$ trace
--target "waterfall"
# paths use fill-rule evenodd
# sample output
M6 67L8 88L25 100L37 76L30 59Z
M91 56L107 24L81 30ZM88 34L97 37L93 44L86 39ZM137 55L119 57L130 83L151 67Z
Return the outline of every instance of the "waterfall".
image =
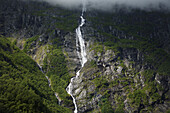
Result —
M83 2L83 7L81 17L80 15L81 22L77 29L76 30L76 41L77 53L81 63L81 67L84 67L84 65L87 61L86 54L85 46L85 42L82 35L81 31L81 27L85 24L85 18L84 20L83 15L86 10L85 6L85 2ZM76 78L80 75L80 73L81 69L76 73L76 77L75 77L71 78L71 82L70 83L66 89L66 90L68 93L69 94L70 94L73 99L73 104L74 102L75 108L74 113L77 113L78 112L77 107L76 101L74 97L72 92L73 90L73 83L75 79Z

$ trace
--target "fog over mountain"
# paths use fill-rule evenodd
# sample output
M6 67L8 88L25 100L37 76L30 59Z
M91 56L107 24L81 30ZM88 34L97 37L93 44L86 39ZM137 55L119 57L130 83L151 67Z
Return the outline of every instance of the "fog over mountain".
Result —
M116 7L123 8L127 7L125 8L137 8L147 10L161 10L159 9L169 10L170 12L170 0L43 0L55 5L56 4L60 5L67 8L77 8L81 6L83 1L85 3L88 9L92 9L107 10L111 10L115 8Z

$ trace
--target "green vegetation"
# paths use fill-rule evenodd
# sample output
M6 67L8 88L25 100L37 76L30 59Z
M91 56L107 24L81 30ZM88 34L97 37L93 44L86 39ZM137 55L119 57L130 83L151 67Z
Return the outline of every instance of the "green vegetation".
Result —
M98 52L101 53L105 50L104 49L103 45L99 43L95 43L92 47L91 45L91 51L94 50L95 52L96 55Z
M47 4L41 4L40 2L39 6L36 1L35 1L34 5L30 7L35 7L34 11L28 9L28 11L25 11L26 15L28 13L29 14L34 17L34 16L42 18L41 19L41 21L44 26L44 34L49 36L49 37L44 37L43 36L44 40L38 42L38 46L40 47L48 45L47 49L51 52L50 53L49 52L44 60L43 69L45 73L49 78L51 81L51 86L53 91L58 93L62 101L62 105L65 106L69 107L73 107L72 99L70 95L68 95L65 89L70 81L70 76L68 73L67 67L66 65L65 58L61 49L63 39L59 36L58 35L57 30L64 34L68 32L73 32L77 26L77 21L79 18L79 12L75 11L71 11L67 9L64 9L58 6L52 7L54 6L50 6ZM32 54L32 49L35 49L37 43L33 43L38 41L40 36L39 34L27 39L24 45L24 49L23 50L25 53ZM39 61L40 56L37 52L36 55L36 61ZM47 39L48 38L49 40L50 45L46 44L47 43L43 41ZM36 53L39 49L39 48L35 50L37 50ZM42 7L40 6L43 5Z
M86 17L88 20L92 22L92 27L100 33L100 35L105 38L103 38L103 42L100 42L96 43L97 47L95 45L95 49L99 48L103 45L107 47L107 49L111 49L115 51L115 52L119 54L120 53L122 49L126 49L127 48L140 50L144 55L145 57L145 62L149 63L149 64L154 66L155 70L159 73L163 75L170 75L170 69L169 71L170 63L170 55L163 49L162 48L162 39L161 39L157 37L149 37L154 31L155 33L154 27L155 29L158 25L154 23L156 22L146 20L146 19L144 15L148 16L154 15L153 17L157 16L164 22L168 16L168 14L165 14L157 12L148 13L146 12L139 12L142 14L138 15L138 13L135 17L132 15L137 13L134 11L128 15L124 14L121 15L117 14L112 14L102 13L98 12L98 16L102 17L101 18L93 17ZM127 37L131 37L131 39L125 39L125 37L121 38L119 36L119 38L113 35L108 31L107 30L109 27L113 27L111 28L118 31L116 32L123 32L123 34ZM118 22L114 22L114 19L121 19L122 23L118 24L116 23ZM132 20L136 20L136 18L140 18L140 21L134 21ZM144 35L142 36L139 35L139 32ZM163 29L164 29L164 26L159 26ZM101 28L105 29L101 31L100 27ZM105 30L106 27L106 31Z
M76 15L73 14L64 18L60 18L56 17L52 19L56 19L58 22L55 23L56 28L61 29L59 30L70 31L74 31L76 29L77 25L77 19L78 19Z
M140 90L134 90L136 91L132 92L133 93L129 95L129 97L131 100L131 102L134 108L139 108L141 104L144 105L146 105L147 107L148 103L148 99L146 93L142 90L138 89Z
M53 91L52 91L48 85L48 82L44 75L39 69L36 63L28 56L23 52L19 50L16 46L12 45L11 42L4 37L1 36L0 39L0 91L0 112L3 113L24 112L49 112L47 113L56 112L62 113L67 112L65 113L72 112L67 108L62 107L57 104L58 103Z
M46 25L51 26L50 24L51 22L55 23L52 25L56 26L54 27L57 28L59 29L67 32L72 31L72 32L76 29L77 25L77 21L79 17L79 13L78 13L75 11L71 11L67 9L62 8L58 6L56 6L54 7L48 8L40 10L38 10L34 12L32 12L32 15L44 17L49 17L48 22L45 22ZM50 29L51 31L54 29ZM49 30L48 28L47 32ZM48 13L49 12L51 13ZM52 13L54 14L51 14Z
M120 48L124 49L125 48L129 48L138 49L144 53L145 55L145 62L146 62L150 65L154 65L155 69L145 70L143 73L142 71L141 76L144 76L145 80L144 79L145 85L144 87L139 86L138 83L134 83L134 81L132 78L119 75L119 78L117 78L113 81L110 81L106 80L107 76L97 76L93 81L96 87L96 91L100 94L105 95L107 91L108 88L118 87L120 84L123 88L124 86L123 91L127 93L129 101L130 106L132 107L134 111L141 111L145 109L143 108L147 108L148 111L152 112L154 108L153 109L153 104L157 103L158 104L163 102L162 98L165 95L161 95L157 92L159 91L163 91L163 90L160 84L153 80L153 75L154 77L155 73L159 73L164 75L168 75L169 71L167 68L168 66L169 68L168 63L165 65L163 61L168 61L169 56L167 56L168 54L162 49L156 47L156 45L147 43L147 41L143 41L139 42L135 40L123 39L119 39L117 43L107 42L103 44L110 49L115 49L119 50ZM119 113L124 113L124 107L123 100L119 100L116 107L114 112ZM121 57L119 57L116 61L120 63L117 65L123 67L122 73L126 73L127 69L127 68L124 63L121 59ZM132 69L130 73L135 76L139 75L140 73ZM123 89L117 89L117 92L121 91ZM159 69L161 68L162 69L165 70L161 72ZM163 65L166 66L165 69L163 69ZM110 109L104 107L103 110L108 109ZM119 94L116 98L120 98ZM105 97L108 99L110 96ZM145 38L141 39L144 40L144 39ZM134 63L133 60L132 63Z
M65 58L61 49L59 49L52 47L50 51L51 51L47 56L44 61L44 65L43 68L47 75L51 81L51 84L53 91L58 93L60 98L63 100L63 104L66 106L71 106L73 105L71 97L68 94L65 89L67 88L65 87L67 87L70 80L70 78L67 67L66 63Z
M100 88L105 88L109 86L109 82L107 81L105 77L97 77L93 80L94 82L94 83L98 90Z
M152 70L147 70L142 73L142 76L144 76L146 80L145 81L145 87L141 88L142 87L134 87L134 91L129 93L128 98L130 99L130 103L131 107L138 108L143 109L141 108L147 107L148 109L148 111L152 112L153 108L152 104L155 103L161 103L161 95L156 91L160 90L158 91L163 91L163 90L159 84L156 84L156 82L152 80L153 76L154 73L156 73ZM137 108L136 110L138 111Z
M23 51L27 53L29 50L30 48L31 50L31 46L36 46L32 44L35 40L36 42L39 37L39 35L36 36L32 37L26 40L25 44L24 45L24 50Z
M97 67L97 65L95 61L93 59L90 63L90 67L93 68Z
M101 108L101 113L114 113L114 111L110 103L107 98L103 98L101 101L101 106L100 104Z

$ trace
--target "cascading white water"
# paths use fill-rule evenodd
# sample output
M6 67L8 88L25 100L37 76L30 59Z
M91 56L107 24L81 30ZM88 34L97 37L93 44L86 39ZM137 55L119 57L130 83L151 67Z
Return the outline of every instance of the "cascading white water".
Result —
M85 23L85 19L83 17L84 12L86 11L85 6L85 2L83 2L83 7L81 17L80 15L81 22L77 29L76 30L76 41L77 53L81 63L81 66L84 67L84 65L87 61L86 54L85 46L85 42L82 36L81 29L81 28ZM75 108L74 113L77 113L78 112L77 107L76 101L74 97L72 92L73 90L73 82L80 74L81 69L76 73L76 77L71 78L71 82L70 83L66 89L66 90L68 93L69 94L70 94L73 99L73 104L74 102ZM79 50L80 47L80 52Z

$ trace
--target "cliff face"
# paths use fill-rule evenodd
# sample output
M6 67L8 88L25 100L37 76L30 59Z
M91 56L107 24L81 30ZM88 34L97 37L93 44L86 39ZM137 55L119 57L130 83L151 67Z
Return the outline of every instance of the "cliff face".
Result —
M169 105L166 99L169 94L168 92L169 88L168 83L169 77L165 75L161 75L155 71L152 66L144 61L144 57L141 52L133 48L123 49L120 54L116 54L113 50L102 47L103 50L102 53L98 52L98 51L90 49L88 56L88 62L85 66L81 71L81 75L75 80L75 85L74 96L76 97L78 106L80 112L87 112L89 111L98 112L105 107L105 101L111 104L112 108L117 111L121 110L125 112L138 112L142 111L144 112L148 111L155 112L167 111ZM153 108L148 108L151 107Z
M169 55L170 49L170 21L170 15L162 12L148 12L136 10L129 12L121 12L110 13L94 11L88 11L85 13L86 23L82 30L83 36L86 42L86 48L88 61L80 71L80 75L74 82L73 95L76 99L79 112L108 112L154 112L165 112L169 110L169 89L170 59ZM46 3L42 3L29 1L25 2L17 0L2 0L1 3L7 5L1 5L0 27L2 35L13 37L14 38L10 38L17 46L43 67L45 73L51 81L51 87L54 92L58 93L62 101L61 105L69 108L73 110L72 98L67 93L65 89L69 83L70 78L75 75L80 68L80 63L76 49L76 38L75 29L78 25L79 15L79 11L71 11L57 7L51 6Z
M68 112L74 109L74 106L72 102L72 98L69 96L65 90L69 82L70 78L65 60L64 53L61 48L64 43L65 37L69 36L69 33L73 32L77 25L77 19L79 15L79 11L71 11L58 7L54 7L44 2L29 1L15 0L2 0L0 6L1 14L0 12L1 25L1 29L0 27L1 34L8 38L13 44L17 46L25 53L38 63L41 67L42 65L44 74L40 73L42 74L46 80L45 76L48 76L48 80L52 83L50 85L51 91L50 95L55 99L54 94L56 94L60 102L61 106L64 106L62 111L56 110L61 108L58 106L59 108L56 106L58 102L53 106L50 111L63 112ZM44 87L40 90L45 90L46 87ZM44 84L48 84L47 79ZM71 109L64 108L66 106ZM46 100L45 104L49 103ZM58 109L54 109L54 106ZM5 101L8 103L10 102ZM42 80L39 81L42 82ZM19 93L16 94L19 95ZM36 75L31 75L34 76Z
M135 12L125 13L104 14L95 12L87 13L86 15L87 19L87 23L82 32L84 33L84 37L86 40L87 54L88 61L83 68L79 77L75 80L74 91L74 95L76 98L79 112L108 112L107 110L112 109L116 112L166 112L169 108L168 97L169 99L169 69L170 65L167 63L170 61L169 56L169 22L166 20L169 18L168 14L164 14L160 12L152 12L133 11ZM136 17L132 17L133 14Z
M6 36L8 37L12 37L16 39L16 45L22 50L23 50L34 59L34 60L43 65L43 61L45 57L47 52L45 48L48 48L45 46L50 45L54 45L57 47L62 47L65 42L65 36L67 37L70 33L74 34L74 31L77 26L77 22L79 18L79 11L70 11L57 6L52 6L47 3L43 2L32 1L28 0L29 1L15 0L2 0L1 3L0 7L1 13L0 12L1 26L1 34Z
M169 108L168 100L169 90L169 61L169 22L166 20L169 18L168 14L164 14L160 12L150 12L134 11L129 13L123 13L105 14L98 12L94 12L86 13L87 22L85 26L82 31L84 35L86 41L86 45L87 55L88 61L83 68L79 77L75 79L74 88L74 94L73 94L76 98L79 112L105 112L109 109L113 109L117 112L121 111L128 112L158 112L167 111ZM133 18L132 15L137 15ZM109 108L109 105L113 107Z

